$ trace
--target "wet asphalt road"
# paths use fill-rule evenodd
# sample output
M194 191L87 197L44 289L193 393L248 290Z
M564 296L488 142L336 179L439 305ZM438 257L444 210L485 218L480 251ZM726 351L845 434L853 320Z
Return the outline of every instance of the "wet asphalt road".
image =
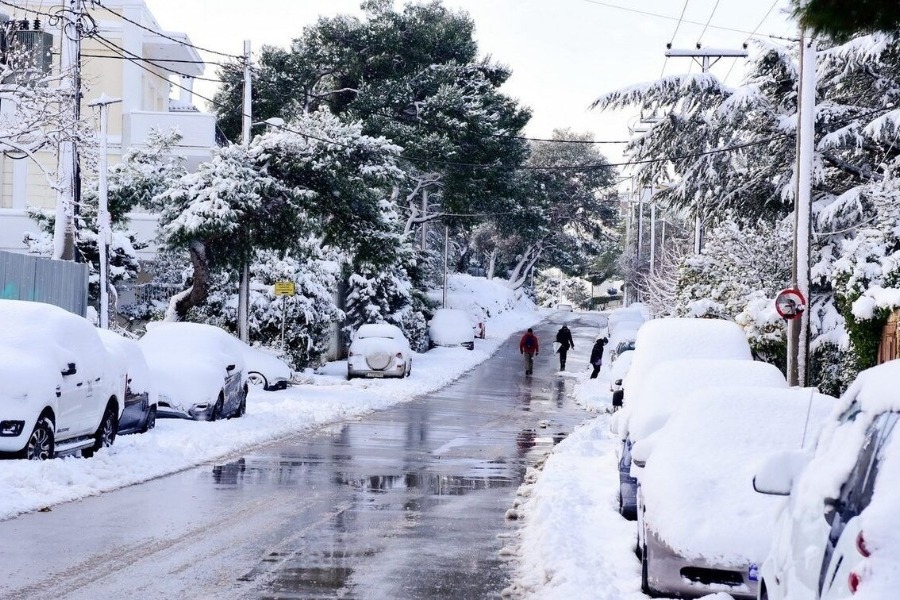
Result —
M516 336L493 357L445 389L418 400L260 448L218 463L0 523L0 598L354 598L377 599L497 598L509 582L511 568L502 550L515 544L516 523L504 519L527 468L587 416L570 398L572 378L557 375L558 361L550 346L559 324L565 319L574 332L576 349L569 353L567 370L585 370L592 341L604 319L596 314L559 313L535 330L544 345L533 376L526 378Z

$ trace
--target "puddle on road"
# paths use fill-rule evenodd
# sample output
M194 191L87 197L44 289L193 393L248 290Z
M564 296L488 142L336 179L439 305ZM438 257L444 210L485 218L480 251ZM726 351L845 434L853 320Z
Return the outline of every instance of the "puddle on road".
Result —
M343 479L341 483L361 491L375 493L385 493L396 490L422 490L432 495L445 496L459 496L473 491L514 486L519 484L510 476L500 476L472 477L456 475L443 475L432 473L407 473L402 475L383 475Z

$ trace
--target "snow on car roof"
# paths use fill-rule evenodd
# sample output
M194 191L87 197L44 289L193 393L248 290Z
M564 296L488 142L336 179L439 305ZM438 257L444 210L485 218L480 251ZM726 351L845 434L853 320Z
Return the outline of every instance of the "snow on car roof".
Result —
M2 391L4 395L13 394L18 396L26 393L45 396L54 394L56 388L62 381L61 371L70 363L75 363L81 377L86 380L102 376L104 365L110 360L98 337L93 333L95 328L83 318L56 306L44 303L13 300L0 300L0 367L0 378L3 382Z
M97 332L109 354L116 357L124 362L124 370L127 374L129 379L129 386L132 392L140 394L145 392L150 393L152 398L156 396L153 392L154 387L148 366L142 350L137 341L126 338L114 332L98 328Z
M403 332L395 325L384 323L378 324L364 324L359 327L356 334L356 338L370 338L377 337L393 339L397 339L404 338Z
M889 410L900 411L900 395L896 392L898 383L900 379L900 360L893 360L862 371L848 388L842 396L843 403L846 408L853 401L859 402L866 411L875 414Z
M768 551L782 499L757 493L752 489L752 479L761 462L774 452L800 448L806 428L805 444L809 448L814 442L818 430L837 401L810 388L777 389L770 388L722 387L703 389L691 395L663 428L652 436L652 451L640 476L641 489L653 528L667 544L687 557L707 557L745 566L750 563L760 564Z
M752 355L745 334L735 323L719 319L665 318L648 321L642 325L637 334L635 355L624 384L626 397L626 406L639 400L642 386L652 369L660 363L669 360L693 358L730 359L752 360Z
M711 387L732 386L788 388L788 383L779 369L773 365L757 361L714 359L688 359L667 361L656 366L650 373L641 395L641 401L632 407L627 425L628 433L632 440L640 440L662 427L686 397L696 390Z

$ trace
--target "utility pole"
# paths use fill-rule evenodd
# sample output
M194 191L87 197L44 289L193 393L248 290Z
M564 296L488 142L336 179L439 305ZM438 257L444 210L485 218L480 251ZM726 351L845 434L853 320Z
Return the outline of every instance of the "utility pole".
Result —
M651 198L650 233L650 262L649 271L651 275L655 273L655 257L656 235L656 203Z
M714 64L723 58L745 58L749 55L745 49L740 50L718 49L704 49L698 43L696 49L671 49L671 43L667 45L666 57L688 57L694 59L701 67L702 73L706 74ZM695 211L694 253L699 254L702 249L702 209L698 200Z
M249 343L249 272L250 254L249 249L245 248L245 254L243 258L240 276L238 300L238 335L242 342ZM244 80L242 118L242 142L245 147L249 147L252 121L252 103L251 94L252 90L251 65L251 44L250 40L244 40ZM253 232L245 232L247 236Z
M80 199L80 173L77 146L73 136L60 142L58 153L57 170L58 184L54 231L54 243L53 258L61 260L77 261L76 244L76 221ZM83 33L83 0L67 0L59 15L60 31L60 70L63 81L62 85L71 93L71 110L76 122L80 117L81 87L80 60L81 40Z
M108 209L108 108L110 104L121 102L120 98L111 98L104 93L98 98L92 101L89 105L100 107L100 152L97 226L98 230L98 243L100 267L100 303L99 312L100 328L109 330L108 268L108 248L111 243L111 221Z
M444 271L443 286L442 308L447 308L448 296L448 265L449 243L449 225L445 225L444 247L443 268Z
M809 339L809 317L811 302L809 290L810 284L809 264L810 260L811 187L814 152L816 72L816 49L814 43L805 30L801 28L800 43L800 70L797 119L796 177L794 223L795 227L793 268L792 275L794 288L799 290L807 302L807 306L798 319L789 320L787 325L788 357L787 369L790 386L807 385L808 374L807 363Z

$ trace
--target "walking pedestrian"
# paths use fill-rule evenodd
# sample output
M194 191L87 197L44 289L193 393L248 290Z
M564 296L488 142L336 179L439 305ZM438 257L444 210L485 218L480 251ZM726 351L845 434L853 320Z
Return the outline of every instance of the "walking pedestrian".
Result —
M531 375L533 370L533 359L539 352L539 344L537 336L534 333L532 328L528 328L527 332L522 337L520 340L520 352L525 358L525 363L526 375Z
M571 332L567 325L563 324L563 325L556 335L556 343L558 344L557 353L559 354L560 370L565 370L567 353L570 348L574 349L574 343Z
M590 375L591 380L597 377L602 365L602 358L605 346L608 342L607 338L602 336L597 338L591 352L590 358L590 362L593 367L592 375Z

